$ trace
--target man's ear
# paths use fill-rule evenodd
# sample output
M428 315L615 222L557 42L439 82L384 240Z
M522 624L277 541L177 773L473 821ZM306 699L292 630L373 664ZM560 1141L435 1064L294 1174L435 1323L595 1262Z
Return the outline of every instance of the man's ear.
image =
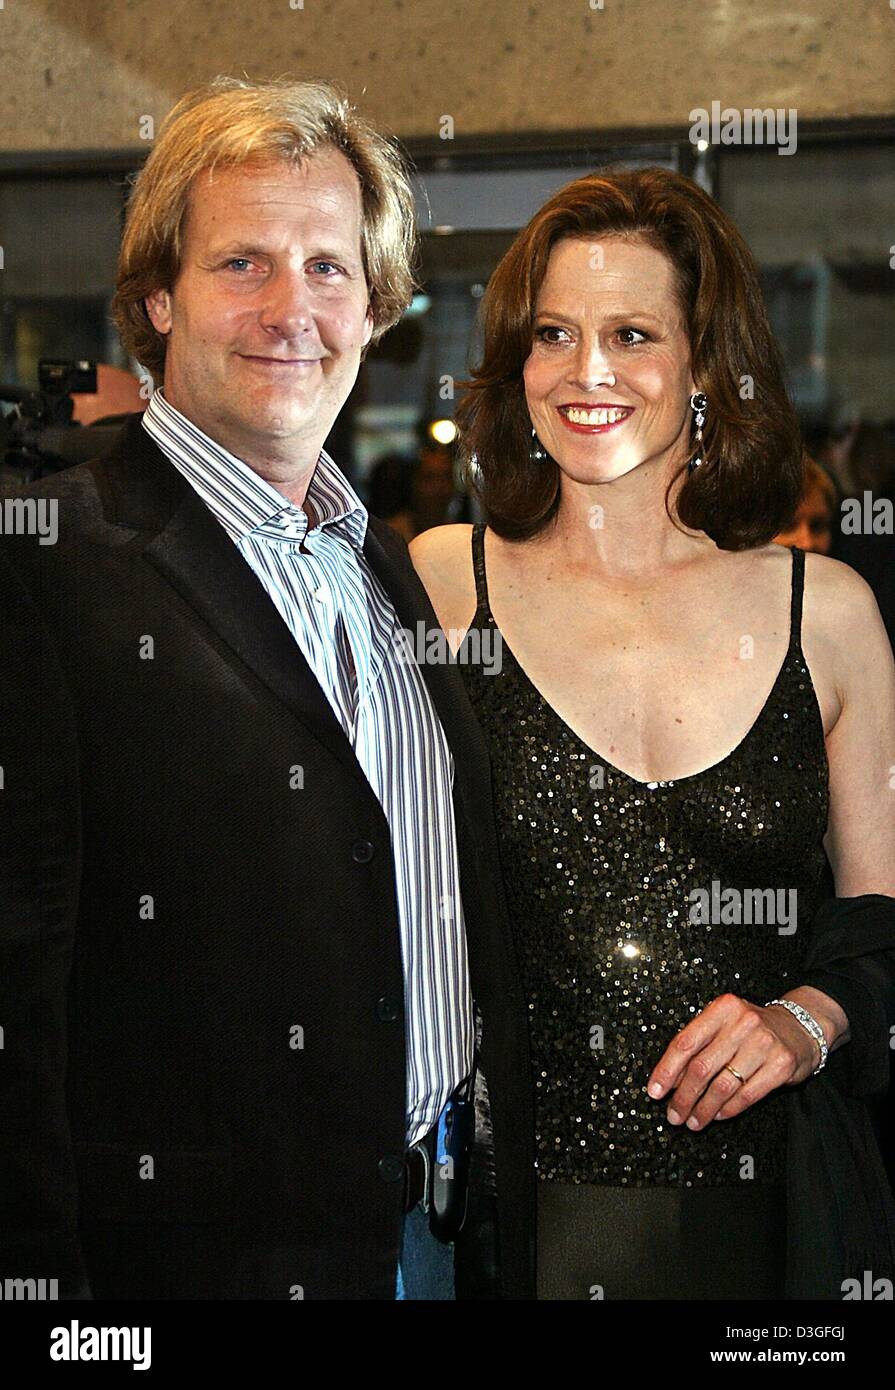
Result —
M152 324L156 331L164 335L170 332L172 324L171 299L169 291L162 289L153 292L144 299L144 306Z
M374 318L372 308L368 305L366 313L364 332L361 346L365 348L370 341L374 325Z

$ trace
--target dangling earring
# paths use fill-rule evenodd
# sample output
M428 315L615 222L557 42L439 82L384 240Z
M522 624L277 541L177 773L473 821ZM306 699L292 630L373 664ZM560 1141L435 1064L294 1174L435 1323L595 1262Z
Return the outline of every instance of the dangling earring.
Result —
M543 462L548 456L546 452L537 437L535 428L533 426L531 431L532 439L530 447L530 459L534 462Z
M690 406L695 415L696 431L695 441L697 453L695 457L688 463L688 472L691 473L704 462L701 456L703 440L703 426L705 422L705 412L707 408L707 397L703 392L697 391L690 397Z

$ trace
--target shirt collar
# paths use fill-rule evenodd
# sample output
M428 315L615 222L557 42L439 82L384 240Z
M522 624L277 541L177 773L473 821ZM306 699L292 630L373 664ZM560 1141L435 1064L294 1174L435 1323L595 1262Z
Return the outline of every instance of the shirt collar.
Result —
M236 542L254 533L263 538L301 542L307 530L307 515L248 465L210 437L166 400L161 386L152 393L141 423L163 452L186 477ZM363 549L368 517L366 508L332 458L322 448L307 493L321 527L332 525L344 532L358 551Z

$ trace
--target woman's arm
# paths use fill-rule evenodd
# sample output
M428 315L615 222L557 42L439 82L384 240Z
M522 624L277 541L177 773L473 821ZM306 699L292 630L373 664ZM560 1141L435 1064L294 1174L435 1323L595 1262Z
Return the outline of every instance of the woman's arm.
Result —
M841 712L826 741L830 775L830 817L824 844L834 874L837 897L855 897L869 892L895 896L895 661L874 595L864 580L846 565L809 554L806 559L806 620L817 615L819 632L815 642L805 641L805 654L811 667L811 644L820 648L841 697Z
M805 611L802 646L813 674L816 664L838 695L841 713L826 738L830 783L830 814L824 845L834 876L837 897L855 897L872 892L895 897L895 661L873 592L857 573L841 563L810 554L806 556ZM849 1040L848 1019L840 1006L823 992L803 985L780 996L802 1004L821 1024L830 1051Z
M803 648L815 685L839 712L826 740L830 779L830 812L824 844L834 875L837 898L854 898L873 893L895 898L895 662L872 590L851 568L825 557L807 555ZM650 1095L669 1096L669 1120L695 1127L736 1115L778 1086L796 1084L811 1074L817 1064L818 1045L786 1009L761 1007L731 994L718 997L676 1036L650 1076ZM850 1040L849 1019L839 1002L821 990L804 984L780 996L801 1004L818 1020L830 1051ZM740 1085L723 1066L734 1045L753 1056L750 1080Z

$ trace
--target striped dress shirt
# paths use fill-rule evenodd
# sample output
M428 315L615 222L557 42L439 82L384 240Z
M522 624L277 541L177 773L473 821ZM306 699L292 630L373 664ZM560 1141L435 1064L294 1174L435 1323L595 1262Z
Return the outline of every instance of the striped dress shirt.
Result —
M160 387L152 394L142 425L224 528L275 604L324 692L389 823L393 850L405 993L407 1144L413 1143L433 1126L451 1092L471 1070L473 1038L472 1008L452 797L454 763L441 723L419 669L397 637L399 625L393 604L362 553L368 512L328 453L321 450L307 493L318 521L309 531L306 513L167 402Z

